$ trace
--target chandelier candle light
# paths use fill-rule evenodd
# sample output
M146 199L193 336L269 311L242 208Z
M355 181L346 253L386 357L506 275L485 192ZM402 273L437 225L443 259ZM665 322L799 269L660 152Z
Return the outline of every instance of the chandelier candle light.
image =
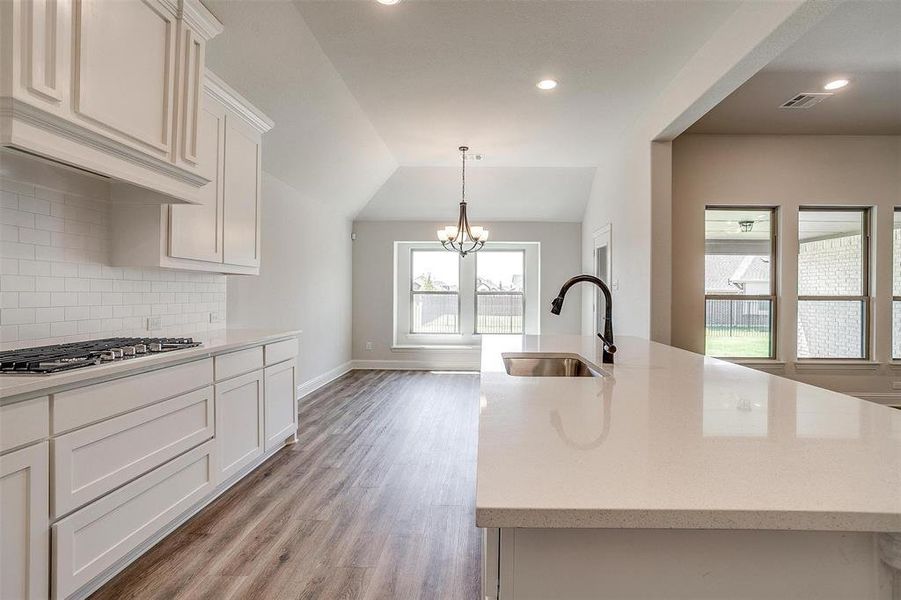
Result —
M438 239L446 250L459 253L463 257L470 253L479 251L488 239L490 230L477 226L470 226L467 215L467 205L465 197L465 171L467 146L462 146L458 148L462 155L462 197L459 207L459 218L456 226L448 226L438 230L437 235Z

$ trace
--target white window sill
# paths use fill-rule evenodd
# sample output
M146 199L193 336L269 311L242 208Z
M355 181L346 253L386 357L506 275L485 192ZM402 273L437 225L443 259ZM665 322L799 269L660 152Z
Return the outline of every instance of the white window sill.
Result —
M725 361L744 366L761 367L784 368L786 363L783 361L772 359L733 359L723 358Z
M480 349L480 345L462 345L440 344L418 344L414 345L395 345L391 346L391 352L407 352L419 350L442 350L455 351L476 350Z
M878 362L869 360L854 360L813 359L809 360L799 360L794 363L795 370L799 372L834 371L873 371L878 369L882 364Z

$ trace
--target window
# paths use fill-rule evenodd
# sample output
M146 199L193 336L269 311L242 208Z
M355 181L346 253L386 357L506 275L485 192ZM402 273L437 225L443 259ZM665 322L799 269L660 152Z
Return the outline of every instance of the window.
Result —
M524 276L525 266L525 252L521 250L506 251L484 250L476 254L476 280L475 285L476 305L475 332L479 334L523 334L523 318L525 311Z
M710 208L705 209L705 352L711 356L733 358L774 358L775 254L775 209L747 207L741 208Z
M450 334L459 333L459 283L460 269L458 257L444 250L412 250L411 255L411 273L410 288L411 292L410 333L439 334Z
M868 358L868 254L869 250L868 213L867 209L848 209L802 208L799 213L798 298L797 351L798 358L859 359Z
M892 350L892 357L896 359L901 359L901 208L896 208L894 214L894 224L892 233L893 247L893 297L892 308L893 312L892 321L893 325Z
M539 280L540 244L536 242L491 242L491 247L461 259L459 254L446 251L439 242L395 242L394 303L394 348L441 346L461 348L478 345L482 334L540 334L541 307Z

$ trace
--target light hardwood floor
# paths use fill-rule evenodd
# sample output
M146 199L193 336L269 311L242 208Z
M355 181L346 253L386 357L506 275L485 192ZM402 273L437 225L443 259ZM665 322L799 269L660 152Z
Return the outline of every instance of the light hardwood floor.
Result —
M474 524L475 471L479 395L477 375L400 371L353 371L306 399L301 408L299 443L280 452L104 586L91 598L218 599L234 598L273 599L478 598L480 593L480 535Z

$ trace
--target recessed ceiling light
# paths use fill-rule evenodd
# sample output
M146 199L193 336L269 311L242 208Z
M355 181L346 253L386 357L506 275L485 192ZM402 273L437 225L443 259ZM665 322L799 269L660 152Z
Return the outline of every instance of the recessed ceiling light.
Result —
M387 5L393 5L397 4L401 1L399 0L377 0L380 4Z
M827 83L824 87L825 90L835 90L840 89L848 85L849 80L845 79L837 79Z
M536 85L539 89L544 90L550 90L556 88L558 84L557 80L549 79L540 80Z

